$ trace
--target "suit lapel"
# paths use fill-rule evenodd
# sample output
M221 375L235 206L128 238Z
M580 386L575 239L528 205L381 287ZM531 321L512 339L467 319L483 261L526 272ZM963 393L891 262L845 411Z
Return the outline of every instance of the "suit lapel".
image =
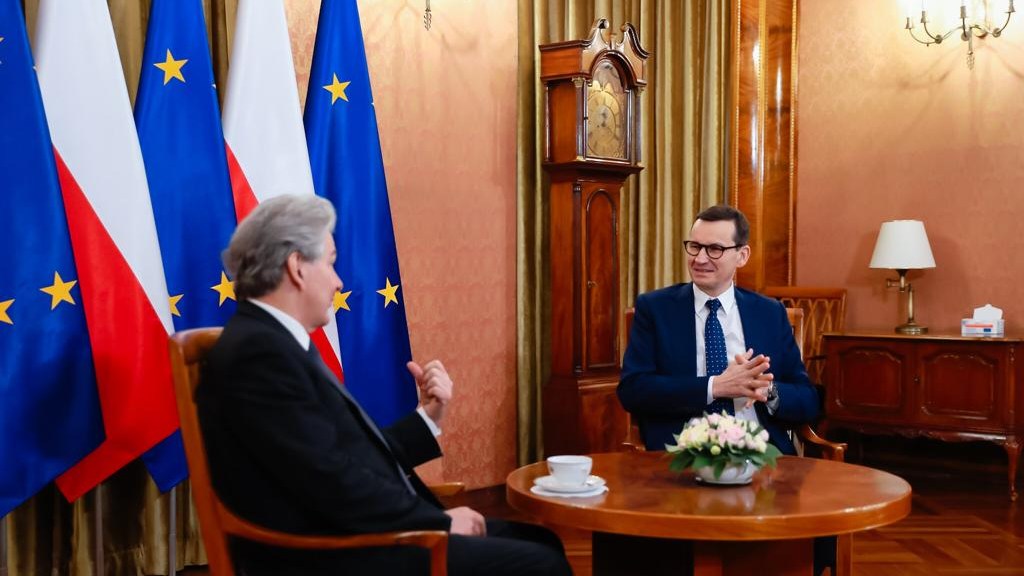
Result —
M753 308L751 299L743 292L739 288L735 288L734 292L744 334L744 344L747 349L753 349L755 354L763 353L763 331L760 320Z
M694 295L692 283L681 284L675 296L676 302L668 310L672 317L670 326L675 326L673 349L680 351L677 356L680 360L682 367L681 373L696 375L696 356L697 352L696 331L696 320L694 310Z
M395 455L383 434L372 419L362 408L320 358L314 346L310 342L310 350L306 352L306 361L314 365L322 377L326 379L341 396L350 409L368 432L375 438L387 457L393 462L402 481L411 494L418 494L417 490L410 481L411 474L407 474L400 461Z
M376 441L379 449L383 451L385 456L394 462L402 481L411 492L417 493L406 474L380 429L373 420L352 397L334 374L322 360L311 358L308 351L304 351L299 343L285 327L262 308L251 302L243 300L239 302L238 313L257 320L273 329L288 334L288 338L294 345L293 354L303 357L303 362L312 366L316 373L324 379L341 397L353 415ZM310 341L310 349L315 349Z
M308 362L314 365L320 376L327 380L348 405L349 409L361 420L364 426L381 444L388 453L393 456L391 449L382 433L370 417L361 407L344 386L338 381L336 377L319 358L309 358L313 354L319 354L311 342L310 347L310 351L306 353Z

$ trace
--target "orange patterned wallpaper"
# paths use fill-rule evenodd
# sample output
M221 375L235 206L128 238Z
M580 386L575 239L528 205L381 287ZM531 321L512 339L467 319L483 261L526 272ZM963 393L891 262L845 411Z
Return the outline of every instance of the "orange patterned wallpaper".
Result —
M516 3L457 0L433 3L433 28L427 32L422 26L422 3L396 0L364 0L359 5L375 100L404 286L413 354L419 360L442 358L455 383L455 398L443 426L441 441L446 457L422 470L427 479L461 481L472 487L500 484L515 465L515 325L515 246ZM305 96L319 2L288 0L286 4L300 89Z
M879 227L882 221L902 218L924 220L938 267L910 273L915 289L916 319L933 330L959 330L959 321L974 307L989 302L1004 309L1008 331L1024 334L1024 299L1021 294L1024 235L1020 233L1024 209L1024 40L1024 19L1019 12L1002 37L976 41L976 69L966 68L966 45L955 35L939 46L924 47L912 41L904 29L903 3L890 0L806 0L800 3L799 50L799 160L797 216L797 280L800 285L846 286L849 291L847 326L852 329L890 329L907 318L897 291L884 289L884 279L895 274L867 268ZM957 2L933 2L929 4L958 6Z

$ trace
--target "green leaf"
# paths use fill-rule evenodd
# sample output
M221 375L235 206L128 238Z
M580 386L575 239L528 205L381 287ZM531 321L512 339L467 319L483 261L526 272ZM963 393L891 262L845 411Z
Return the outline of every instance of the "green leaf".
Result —
M692 463L692 467L699 468L711 465L712 463L712 457L708 455L702 454L696 454Z
M720 460L714 464L714 475L715 479L719 479L727 463L725 460Z

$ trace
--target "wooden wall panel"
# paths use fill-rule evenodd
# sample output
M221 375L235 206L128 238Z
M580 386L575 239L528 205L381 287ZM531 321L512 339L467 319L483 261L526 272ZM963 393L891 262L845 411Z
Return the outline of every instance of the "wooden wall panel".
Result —
M794 277L794 267L796 179L796 48L797 0L735 0L732 7L735 26L733 33L732 149L729 202L744 211L751 223L751 260L738 274L738 284L759 290L767 285L788 285Z

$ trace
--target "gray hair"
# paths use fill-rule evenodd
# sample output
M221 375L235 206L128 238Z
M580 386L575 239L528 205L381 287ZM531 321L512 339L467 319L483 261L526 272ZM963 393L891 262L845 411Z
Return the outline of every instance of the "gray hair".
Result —
M314 195L281 195L261 203L238 225L222 258L227 270L233 277L236 296L239 300L261 297L279 286L282 280L287 259L293 252L297 252L304 261L312 261L322 256L325 235L333 232L336 220L335 210L328 200Z

